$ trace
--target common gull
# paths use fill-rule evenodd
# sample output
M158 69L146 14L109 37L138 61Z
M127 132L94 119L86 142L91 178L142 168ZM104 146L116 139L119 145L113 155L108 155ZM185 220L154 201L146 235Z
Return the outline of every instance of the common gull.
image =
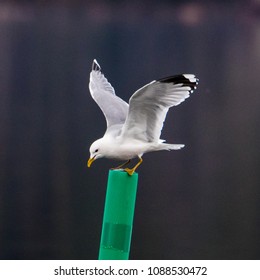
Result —
M198 83L198 79L192 74L182 74L152 81L136 91L131 97L128 104L116 95L114 89L105 77L98 62L94 59L90 76L89 89L92 97L96 102L102 111L105 117L107 125L106 131L103 137L93 142L90 148L90 157L87 164L89 168L97 158L106 158L127 161L114 169L121 169L127 165L131 159L138 157L139 161L133 168L123 168L129 175L133 174L137 168L143 161L142 157L144 153L163 150L179 150L185 146L182 144L169 144L160 138L161 133L166 115L170 107L178 105L190 96Z

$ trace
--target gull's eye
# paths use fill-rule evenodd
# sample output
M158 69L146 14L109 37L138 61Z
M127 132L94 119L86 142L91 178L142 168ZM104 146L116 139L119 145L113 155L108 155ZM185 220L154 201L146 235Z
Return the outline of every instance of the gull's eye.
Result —
M96 148L95 153L98 152L98 148L97 150Z

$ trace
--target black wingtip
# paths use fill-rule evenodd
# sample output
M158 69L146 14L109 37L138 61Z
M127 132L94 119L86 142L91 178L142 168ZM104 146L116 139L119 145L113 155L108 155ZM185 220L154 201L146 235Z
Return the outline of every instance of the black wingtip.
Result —
M191 91L192 90L196 89L196 85L198 84L199 79L196 78L195 75L191 74L180 74L182 75L177 75L164 78L157 80L158 82L163 83L181 84L183 85L181 86L187 86L191 87Z
M94 59L92 65L92 70L95 71L101 71L101 68L96 59Z

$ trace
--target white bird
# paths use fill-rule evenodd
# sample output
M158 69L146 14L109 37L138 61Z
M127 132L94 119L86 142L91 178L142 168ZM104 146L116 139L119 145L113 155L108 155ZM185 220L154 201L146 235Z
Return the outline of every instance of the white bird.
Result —
M182 144L172 144L164 143L165 141L160 139L161 132L166 115L170 107L178 105L190 96L198 83L198 79L192 74L185 74L173 76L153 81L136 91L131 97L128 104L116 95L114 89L102 73L99 64L94 59L90 76L89 88L91 95L102 111L106 119L107 124L107 128L103 137L93 142L90 148L90 157L87 164L89 168L94 160L104 157L119 160L126 160L127 162L113 169L119 169L125 166L134 158L139 158L138 163L132 168L123 169L130 175L134 173L136 169L142 162L142 157L144 153L163 150L179 150L185 146Z

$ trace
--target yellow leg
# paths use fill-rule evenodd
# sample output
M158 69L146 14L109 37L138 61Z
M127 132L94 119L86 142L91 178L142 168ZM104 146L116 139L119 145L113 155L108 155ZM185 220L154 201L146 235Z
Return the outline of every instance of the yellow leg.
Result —
M133 176L133 174L137 168L143 161L141 157L139 157L139 161L132 169L126 168L123 170L125 171L131 176L132 174Z
M131 160L128 160L128 161L114 168L110 168L113 170L120 169L130 163Z

